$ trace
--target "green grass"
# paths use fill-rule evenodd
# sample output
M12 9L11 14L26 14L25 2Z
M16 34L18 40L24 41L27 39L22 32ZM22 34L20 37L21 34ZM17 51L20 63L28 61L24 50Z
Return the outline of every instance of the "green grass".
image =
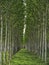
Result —
M42 61L41 60L41 59L37 57L37 55L30 52L25 49L21 49L20 51L13 56L10 62L11 65L44 65L46 64Z

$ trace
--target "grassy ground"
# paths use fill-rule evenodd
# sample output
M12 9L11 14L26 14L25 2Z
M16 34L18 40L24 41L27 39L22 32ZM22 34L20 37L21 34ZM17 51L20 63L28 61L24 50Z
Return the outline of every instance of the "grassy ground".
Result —
M11 61L10 62L11 65L44 65L46 64L42 61L40 61L42 60L38 58L37 55L27 51L28 50L22 49L20 51L13 56Z

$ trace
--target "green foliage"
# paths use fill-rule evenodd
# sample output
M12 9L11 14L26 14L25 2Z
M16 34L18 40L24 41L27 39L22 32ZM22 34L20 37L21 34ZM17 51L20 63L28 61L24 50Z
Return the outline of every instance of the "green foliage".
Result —
M0 15L4 16L3 17L3 40L5 43L6 29L6 23L9 25L7 26L8 28L7 34L10 30L12 32L11 35L13 35L14 43L16 40L17 45L21 46L21 45L23 42L24 40L24 43L30 39L32 40L29 42L34 41L35 38L35 36L37 41L37 35L38 37L37 33L36 33L38 29L39 28L40 29L39 32L40 30L39 34L41 37L41 30L42 26L41 26L43 22L43 12L46 13L46 7L48 4L48 11L49 9L49 1L47 0L26 0L26 5L27 3L26 8L26 12L27 16L26 21L27 28L26 31L25 38L23 38L23 34L24 22L24 14L25 8L23 4L23 0L7 0L3 1L5 0L0 0ZM31 64L34 65L32 64L39 65L39 59L41 64L42 65L43 64L44 65L44 61L42 64L42 62L39 58L35 58L36 56L37 55L33 56L35 55L33 54L34 55L30 54L31 53L25 50L22 50L16 54L11 62L12 64L13 65L14 65L15 62L15 65L18 64L16 65L21 65L19 64L23 65L21 64L28 65L26 64L31 65ZM46 18L47 15L47 20L48 18L47 23L47 39L49 43L49 10L48 13L44 18L46 21L45 17ZM6 54L6 62L9 62L7 61L8 55L8 53L4 53ZM0 24L0 31L1 29L1 22ZM4 56L3 52L2 54L2 57ZM3 61L5 60L2 58L2 62ZM47 22L45 21L44 21L45 23ZM36 29L36 32L35 31Z

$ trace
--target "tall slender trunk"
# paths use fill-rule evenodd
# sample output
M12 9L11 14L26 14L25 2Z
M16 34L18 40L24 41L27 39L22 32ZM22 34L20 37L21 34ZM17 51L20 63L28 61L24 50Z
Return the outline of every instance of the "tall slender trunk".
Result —
M47 39L46 30L46 25L45 27L45 63L47 60L47 42L46 37Z
M9 65L10 65L10 44L9 46L10 42L10 37L9 39L10 35L9 26L9 22L8 24L8 57Z
M6 22L6 27L5 38L5 64L7 61L7 20Z
M40 56L41 58L42 50L41 52L42 46L42 24L41 26L41 30L40 33L41 31L40 38Z
M42 61L44 58L44 39L45 41L44 36L45 38L44 34L45 36L44 25L44 19L45 21L44 16L44 11L43 13L43 37L42 48Z
M12 51L11 48L11 43L12 45L11 40L11 25L10 28L10 38L9 36L10 40L10 60L11 58L11 54L12 56L11 51Z
M1 17L1 56L0 54L1 60L1 65L2 65L2 61L3 63L2 58L3 60L2 55L2 50L3 38L3 23L2 14Z
M45 63L47 60L47 29L46 31L47 27L47 4L46 7L46 13L45 17L46 15L45 27Z
M40 28L39 30L39 24L38 26L38 56L39 54L39 44L40 46L39 41L39 37L40 33L39 32Z
M13 52L14 44L14 37L13 26L12 28L12 33L11 31L12 35L12 54L13 56ZM12 23L12 25L13 25L13 24Z

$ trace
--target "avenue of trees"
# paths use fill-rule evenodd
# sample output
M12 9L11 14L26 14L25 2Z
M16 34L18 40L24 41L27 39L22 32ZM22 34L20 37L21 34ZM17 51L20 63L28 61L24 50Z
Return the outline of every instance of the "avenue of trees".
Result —
M33 0L35 1L31 0L27 0L26 2L27 4L26 8L27 6L26 12L27 10L27 21L26 22L27 26L26 33L26 37L27 43L26 41L27 47L29 50L30 51L35 51L33 52L37 53L38 56L43 58L41 59L44 60L46 63L48 59L48 53L49 55L48 51L49 53L49 29L48 31L49 25L49 17L48 19L49 15L49 3L48 5L49 1L47 0Z
M23 43L23 38L22 40L23 36L23 23L24 25L23 21L24 17L24 12L23 14L24 10L23 1L21 0L4 0L0 1L0 64L3 65L4 65L5 62L5 64L9 62L13 54L14 54L21 48L22 44L20 43Z
M49 54L49 0L0 0L0 65L4 65L4 64L6 65L7 62L8 64L9 65L10 60L14 54L22 48L24 47L30 51L36 53L40 58L41 56L41 59L45 61L45 64L49 59L48 60Z

